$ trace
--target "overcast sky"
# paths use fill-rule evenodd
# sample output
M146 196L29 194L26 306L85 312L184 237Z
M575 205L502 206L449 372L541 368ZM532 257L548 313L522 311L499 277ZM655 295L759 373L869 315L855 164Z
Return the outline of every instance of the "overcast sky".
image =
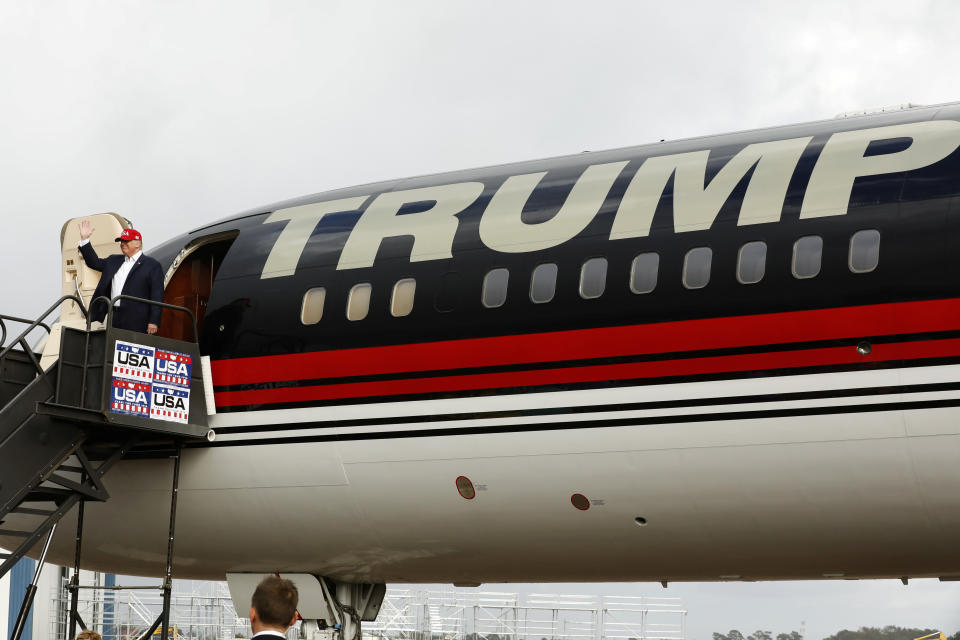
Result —
M273 201L363 182L829 117L845 111L910 102L930 104L960 99L960 4L947 1L793 2L499 2L337 2L321 1L125 2L0 0L0 142L0 189L4 223L4 313L35 315L59 295L59 229L66 218L104 211L121 212L144 233L146 248L203 223ZM923 581L904 587L897 582L677 585L663 593L683 596L688 606L690 638L708 638L712 630L798 629L805 620L809 638L819 638L843 627L892 624L960 628L960 585ZM659 595L659 585L604 585L569 589Z

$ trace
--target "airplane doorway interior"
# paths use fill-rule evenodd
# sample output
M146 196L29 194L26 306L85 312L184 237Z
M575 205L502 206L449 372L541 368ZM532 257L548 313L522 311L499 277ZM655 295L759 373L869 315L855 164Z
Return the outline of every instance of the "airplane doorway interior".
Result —
M187 246L176 259L172 268L172 277L168 271L164 300L168 304L186 307L194 313L197 321L198 335L202 333L202 324L217 272L227 252L238 234L233 232L200 239ZM188 315L165 308L162 313L160 335L166 337L190 342L194 341L193 331Z

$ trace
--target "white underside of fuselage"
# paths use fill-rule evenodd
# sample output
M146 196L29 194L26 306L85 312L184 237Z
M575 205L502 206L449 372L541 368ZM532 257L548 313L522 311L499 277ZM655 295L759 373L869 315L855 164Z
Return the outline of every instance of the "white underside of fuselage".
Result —
M960 390L928 390L918 386L960 382L960 366L953 365L480 397L221 414L213 417L217 446L184 450L177 512L175 577L222 579L226 572L311 572L354 582L453 582L798 579L830 577L960 576L960 406ZM172 467L170 460L134 460L118 464L105 478L111 500L86 505L83 566L121 573L160 575L164 567ZM73 564L75 517L62 523L50 556L55 563ZM467 476L478 490L473 500L462 498L455 485L457 476ZM589 510L576 510L570 500L578 492L592 501Z

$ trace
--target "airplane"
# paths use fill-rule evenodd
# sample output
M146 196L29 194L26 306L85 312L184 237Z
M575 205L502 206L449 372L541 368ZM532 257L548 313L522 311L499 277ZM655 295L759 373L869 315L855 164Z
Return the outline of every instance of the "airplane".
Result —
M342 604L357 584L768 580L936 577L960 580L960 269L960 102L373 183L297 198L207 224L145 251L166 269L166 302L191 308L198 314L200 352L211 359L215 439L187 442L181 467L174 576L221 580L228 574L239 592L253 590L248 578L266 573L324 577L306 590L335 588ZM105 476L110 501L87 506L83 566L123 574L156 574L165 554L170 459L143 450ZM64 290L91 294L97 278L77 259L74 221L64 226ZM50 546L50 561L71 564L75 520L69 515ZM94 219L101 256L129 220L107 213ZM189 323L165 310L161 333L193 341Z

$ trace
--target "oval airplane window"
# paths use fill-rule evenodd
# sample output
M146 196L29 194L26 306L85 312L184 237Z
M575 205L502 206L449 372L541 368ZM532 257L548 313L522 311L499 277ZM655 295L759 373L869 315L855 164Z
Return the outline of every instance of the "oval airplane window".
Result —
M398 281L394 287L391 302L391 314L395 317L402 317L408 315L412 312L416 287L416 281L412 278L407 278Z
M592 299L600 297L604 292L605 288L608 262L605 258L600 257L587 260L583 265L581 269L580 284L580 296L585 299Z
M301 310L301 322L305 325L317 324L322 317L325 300L325 288L322 287L310 288L304 295Z
M550 302L555 295L556 283L558 268L556 264L552 263L546 263L536 267L532 275L530 290L530 298L532 302L540 304Z
M801 279L812 278L819 274L821 268L823 241L820 236L806 236L800 238L794 243L792 265L792 273L795 278Z
M654 252L637 255L634 259L631 266L630 287L631 291L635 294L644 294L652 292L656 287L658 278L659 254Z
M737 279L742 284L751 284L756 283L762 280L765 274L765 265L767 250L767 246L765 242L759 241L755 241L744 244L741 248L738 255L737 272Z
M848 266L853 273L864 273L872 271L878 266L879 257L880 232L876 230L862 230L855 233L851 238L849 250Z
M705 287L709 282L711 273L712 255L712 250L708 247L697 247L688 251L684 259L683 271L682 278L684 287L688 289L697 289Z
M507 289L509 278L509 271L505 268L498 268L490 271L485 275L482 288L482 304L488 308L494 308L502 306L505 302L507 297Z
M348 298L347 309L347 319L353 321L358 321L364 319L368 314L372 288L371 283L360 283L351 288Z

